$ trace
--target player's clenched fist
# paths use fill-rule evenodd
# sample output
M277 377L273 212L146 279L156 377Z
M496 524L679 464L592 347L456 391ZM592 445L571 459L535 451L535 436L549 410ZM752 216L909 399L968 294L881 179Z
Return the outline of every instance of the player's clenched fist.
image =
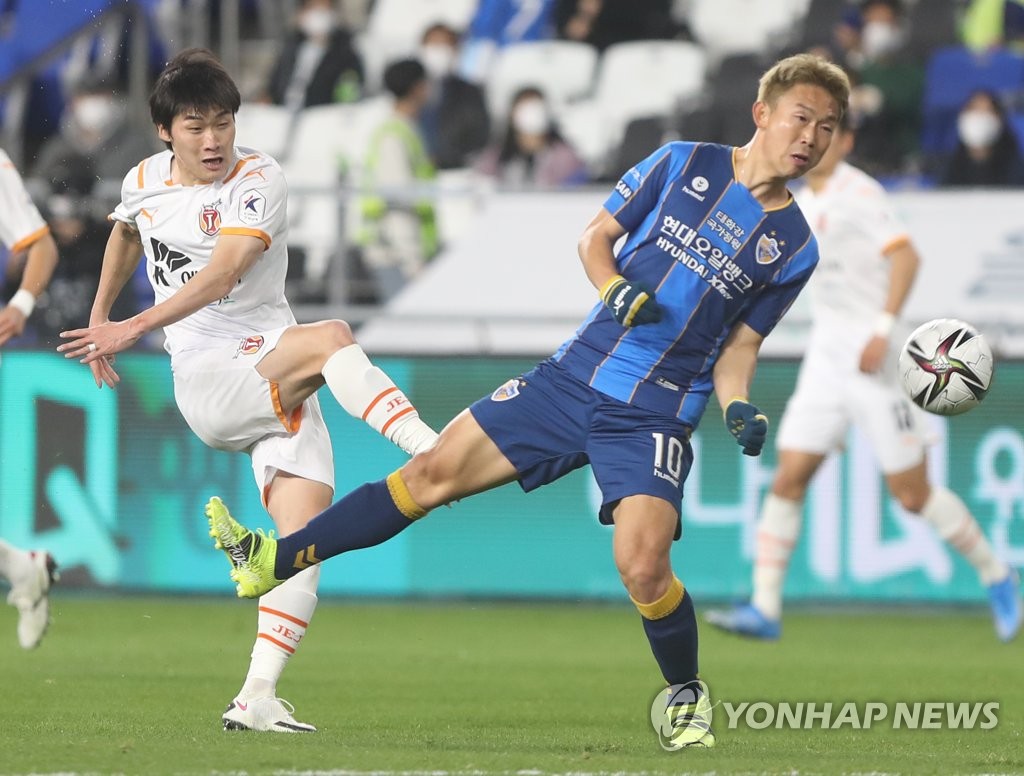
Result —
M767 437L768 421L767 416L760 412L757 407L738 397L729 402L725 410L725 422L729 431L737 441L745 455L756 456L760 454Z
M602 288L600 294L602 300L617 321L624 327L629 327L658 322L662 317L662 309L655 300L654 295L639 285L626 279L620 275L616 275L607 281Z

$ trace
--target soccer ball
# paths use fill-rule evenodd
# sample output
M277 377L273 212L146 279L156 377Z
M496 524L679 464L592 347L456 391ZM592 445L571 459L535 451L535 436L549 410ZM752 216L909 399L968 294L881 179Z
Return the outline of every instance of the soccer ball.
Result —
M904 345L899 357L899 377L904 390L913 402L928 412L940 415L959 415L978 405L986 395L993 377L994 363L991 349L981 334L970 325L960 320L945 318L926 322L912 333Z

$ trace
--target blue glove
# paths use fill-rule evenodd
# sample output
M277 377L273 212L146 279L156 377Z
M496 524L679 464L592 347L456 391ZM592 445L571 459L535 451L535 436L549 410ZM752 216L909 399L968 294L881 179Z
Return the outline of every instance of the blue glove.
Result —
M760 412L757 407L740 398L734 398L728 403L724 414L726 426L742 448L743 455L756 456L760 454L767 437L768 423L768 417Z
M627 280L620 275L616 275L604 284L600 293L600 297L618 323L625 327L630 327L658 322L662 317L662 309L655 300L654 295L639 285Z

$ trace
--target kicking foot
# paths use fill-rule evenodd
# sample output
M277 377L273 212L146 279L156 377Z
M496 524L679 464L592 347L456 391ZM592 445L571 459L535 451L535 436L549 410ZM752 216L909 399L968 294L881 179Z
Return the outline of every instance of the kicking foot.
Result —
M706 612L705 621L721 630L745 637L761 640L778 640L781 635L781 620L768 618L752 604L748 603L736 606L729 610L713 610Z
M215 539L215 547L224 552L232 566L230 577L236 584L237 596L243 598L257 598L284 582L274 577L277 543L274 538L260 530L254 532L239 524L230 514L226 506L218 497L212 497L206 506L205 511L210 528L209 535Z

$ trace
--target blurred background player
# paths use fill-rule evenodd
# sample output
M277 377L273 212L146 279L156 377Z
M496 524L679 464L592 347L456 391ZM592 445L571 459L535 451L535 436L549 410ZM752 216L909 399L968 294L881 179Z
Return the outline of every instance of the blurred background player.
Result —
M758 524L751 601L733 609L708 611L706 621L724 630L759 639L778 639L781 634L782 591L787 567L800 533L804 498L811 479L831 451L841 448L851 424L859 427L870 439L890 492L905 509L930 523L942 538L973 566L988 593L998 637L1007 642L1021 627L1022 611L1017 575L996 556L973 516L956 493L928 482L925 452L927 441L923 412L910 402L897 382L896 362L903 331L895 325L921 262L880 183L844 160L853 148L855 134L846 123L839 128L830 148L796 196L821 245L821 261L810 282L813 326L795 390L783 414L777 438L778 465L770 492L765 498Z
M769 421L747 400L760 346L804 286L818 261L817 245L786 184L818 163L847 104L850 83L840 68L808 54L780 61L762 76L753 112L756 131L744 148L698 143L671 143L626 172L578 241L579 258L600 299L576 333L549 359L476 402L446 426L435 446L383 480L359 487L302 530L276 542L243 529L216 498L207 507L213 536L232 562L239 594L251 597L272 588L303 565L387 540L438 506L515 481L529 492L589 463L602 494L601 522L614 525L613 556L624 587L640 613L645 635L668 686L660 729L668 748L714 745L707 688L698 679L697 626L692 599L671 568L671 542L680 536L682 490L694 456L689 442L713 388L724 410L724 421L746 455L760 454Z
M30 197L19 174L5 152L0 148L0 241L10 253L6 277L21 276L18 290L0 311L0 346L23 333L28 319L34 308L36 300L45 289L57 264L57 249L48 227ZM19 642L24 649L31 649L38 645L49 624L49 589L56 576L56 564L48 552L22 550L0 539L0 575L12 586L6 600L20 612L17 630Z
M58 350L89 365L98 387L118 385L112 355L128 348L150 331L163 327L173 372L176 403L194 433L212 448L248 452L264 504L282 535L293 532L331 503L335 469L330 439L315 394L325 383L344 408L411 454L431 445L437 438L399 388L365 356L345 322L336 320L298 326L283 292L287 266L287 187L279 165L259 151L236 149L234 116L241 102L237 86L211 53L188 48L169 63L155 84L150 100L151 118L168 150L145 159L125 176L88 328L61 333L68 341ZM246 681L223 715L224 728L287 732L314 731L314 726L294 720L292 707L276 697L276 685L286 663L301 642L316 605L319 574L315 567L260 601L257 636ZM144 254L156 304L123 321L109 322L110 309Z

